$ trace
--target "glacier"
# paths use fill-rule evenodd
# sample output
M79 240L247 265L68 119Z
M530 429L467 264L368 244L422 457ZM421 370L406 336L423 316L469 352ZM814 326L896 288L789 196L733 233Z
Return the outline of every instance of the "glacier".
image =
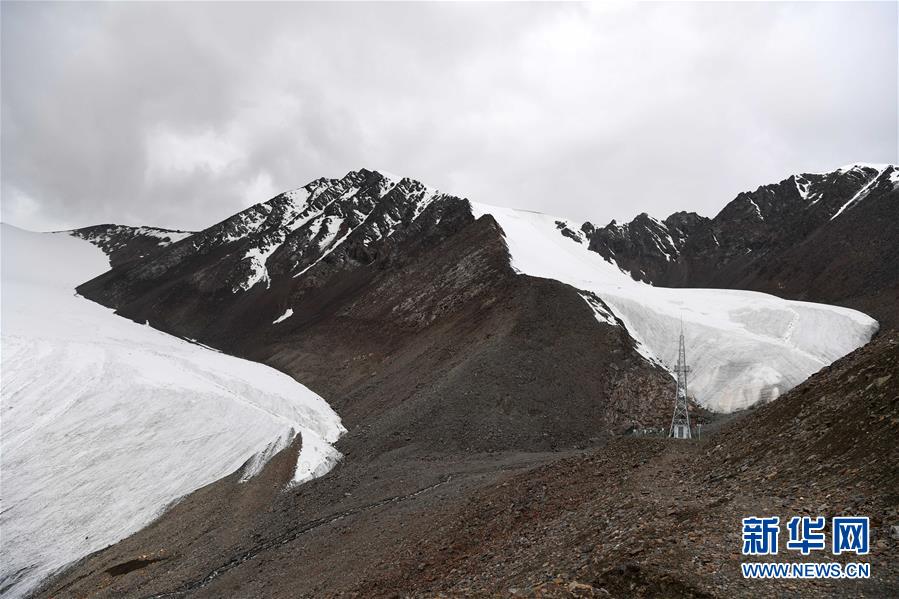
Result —
M223 354L115 315L111 310L76 295L73 288L110 268L104 253L88 242L62 233L33 233L2 224L2 248L2 425L2 559L0 563L0 588L4 596L22 597L55 571L146 526L177 498L239 470L243 481L260 470L269 457L301 435L302 443L293 484L325 474L341 457L332 445L345 430L336 414L322 398L283 373L263 365Z
M692 368L688 383L690 395L701 405L713 411L728 413L776 398L822 368L868 342L878 329L878 323L867 315L848 308L783 299L763 293L736 290L657 287L633 280L626 272L589 249L585 238L573 239L560 233L560 224L577 233L581 227L566 219L533 212L469 202L475 218L490 214L502 228L513 268L521 274L560 281L577 289L601 322L609 323L608 315L598 312L589 292L600 298L627 329L641 355L671 371L676 361L679 331L683 325L688 362Z

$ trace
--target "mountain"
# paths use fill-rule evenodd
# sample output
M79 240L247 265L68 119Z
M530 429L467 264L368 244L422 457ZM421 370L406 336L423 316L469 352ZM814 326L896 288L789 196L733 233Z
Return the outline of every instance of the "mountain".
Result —
M266 596L489 594L524 588L525 592L576 592L580 583L622 594L721 594L715 586L734 514L759 506L806 510L805 497L824 502L826 493L797 487L784 499L744 451L751 445L769 469L811 476L808 463L838 463L870 497L878 518L888 518L890 466L881 456L891 412L890 385L878 384L893 362L892 344L863 347L876 333L877 322L857 310L732 289L662 287L633 279L633 266L608 259L593 244L596 231L557 217L484 205L446 194L408 178L362 169L339 179L321 179L251 207L202 231L140 250L127 230L104 241L126 258L76 289L138 323L279 369L328 402L348 431L334 445L345 458L325 476L291 487L302 445L277 446L249 481L239 469L181 498L153 523L110 547L82 559L42 586L39 596L207 595ZM670 368L681 327L686 337L694 413L709 425L697 445L619 435L670 424L673 387ZM705 529L720 528L691 578L679 574L690 524L711 513ZM839 419L872 430L841 463L839 447L816 440ZM803 400L822 409L811 416L808 432L791 421ZM760 441L734 432L742 422L773 430ZM832 489L839 475L832 472L825 488L843 510L851 498ZM658 521L679 532L655 545ZM865 196L835 218L854 217L870 199ZM874 403L852 417L844 412L865 397ZM815 373L821 384L805 395L803 381ZM625 544L646 552L647 560L620 552ZM671 490L690 499L681 509ZM706 435L728 419L719 437ZM865 457L866 446L881 453Z
M510 266L502 233L492 219L474 220L469 202L440 193L410 179L390 178L374 171L359 170L341 179L322 179L248 209L139 261L119 267L79 287L79 293L115 307L121 315L281 369L326 397L351 429L363 423L366 450L419 444L435 451L445 448L497 449L571 446L635 424L660 420L666 411L667 374L633 352L633 341L623 328L596 321L593 310L576 291L558 282L517 276ZM559 408L559 398L582 417L574 423ZM549 378L555 381L550 387L536 384ZM611 357L598 364L595 355Z
M462 311L512 298L496 284L505 279L515 286L538 284L533 278L562 282L570 299L585 303L611 339L616 351L572 345L582 361L592 354L600 380L621 380L621 376L603 376L601 370L620 366L609 356L622 355L652 371L672 363L681 322L695 363L691 386L699 405L718 411L730 411L775 398L822 367L864 343L877 329L875 321L858 312L827 306L790 302L756 293L667 289L636 283L590 248L596 244L572 223L559 218L477 204L439 192L411 179L391 177L364 169L337 179L321 179L255 206L139 260L123 264L79 288L80 293L117 309L121 314L182 336L192 337L230 353L260 359L322 389L324 396L342 395L350 389L333 388L334 360L319 362L315 355L334 348L333 338L348 340L333 358L368 353L387 355L417 346L422 340L390 344L386 331L433 333ZM620 411L617 405L604 403L590 430L662 422L640 406ZM612 393L607 383L584 387L583 371L575 371L560 384L587 406ZM544 405L520 413L524 430L545 433L539 424L552 409ZM531 314L522 320L558 323L559 330L585 329L586 323ZM484 371L493 380L508 377L502 341L493 341L499 357L497 372ZM366 345L357 338L357 331L373 322L378 332ZM499 389L529 389L528 385L501 383ZM487 391L487 406L504 391ZM456 367L451 361L435 367L437 372ZM768 356L764 362L745 359L752 354ZM490 255L491 274L479 265ZM434 338L436 346L448 346L448 341ZM455 255L452 263L443 262L446 253ZM584 428L579 438L593 436ZM411 365L422 361L409 355ZM486 409L483 418L496 418Z
M246 480L258 472L272 455L287 447L294 449L290 479L295 484L326 473L341 456L331 445L344 430L337 415L319 396L282 373L262 365L229 356L115 316L111 311L72 293L77 284L110 268L105 254L89 243L64 234L26 232L4 224L2 228L2 402L3 558L0 562L0 594L7 598L25 595L45 577L74 560L114 543L148 525L173 502L203 486L237 471ZM120 227L113 234L141 238Z
M876 317L885 328L899 326L899 244L896 215L899 198L899 168L892 165L855 164L822 174L796 174L775 184L761 186L755 191L741 193L711 219L693 213L677 212L660 222L644 213L625 225L613 222L601 228L586 222L582 228L589 240L590 248L630 273L633 278L664 287L706 287L758 290L791 299L831 303L857 309Z

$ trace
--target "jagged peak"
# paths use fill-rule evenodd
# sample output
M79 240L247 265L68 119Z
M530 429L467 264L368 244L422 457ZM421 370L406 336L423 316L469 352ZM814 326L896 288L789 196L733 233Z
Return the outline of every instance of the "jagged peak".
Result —
M333 178L321 177L310 182L303 186L289 190L277 195L267 202L274 202L286 199L296 202L304 202L313 200L320 194L334 187L351 189L354 184L358 191L372 185L380 185L380 195L384 196L395 188L399 190L432 195L440 194L439 190L411 177L403 176L381 169L361 168L347 172L342 178Z
M266 201L254 205L205 230L194 242L197 247L241 243L244 249L245 274L235 275L233 291L245 291L262 282L269 286L271 279L267 267L268 259L277 252L296 254L297 260L291 272L294 277L302 275L336 249L360 227L367 244L390 236L399 226L406 226L417 218L434 201L446 196L436 189L409 177L402 177L380 170L362 168L350 171L340 178L321 177L302 186L282 193Z

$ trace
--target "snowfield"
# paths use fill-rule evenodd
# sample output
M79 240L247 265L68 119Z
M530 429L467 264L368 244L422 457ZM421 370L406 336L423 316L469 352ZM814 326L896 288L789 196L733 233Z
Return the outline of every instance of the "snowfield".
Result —
M300 434L303 442L293 482L301 482L326 473L341 456L331 445L344 430L337 415L322 398L275 369L220 353L115 316L112 311L76 295L73 287L109 269L105 255L90 243L64 234L32 233L3 224L2 231L2 489L0 594L15 597L25 595L47 576L72 561L115 542L149 524L171 501L246 466L241 473L244 480L260 470L266 461Z
M556 223L562 223L576 233L581 227L567 220L538 213L471 203L474 217L491 214L503 230L513 266L519 273L542 278L554 279L598 296L625 326L644 357L671 370L676 362L679 330L683 321L688 363L693 369L688 380L689 393L702 405L714 411L731 412L761 401L770 401L805 380L811 374L868 342L879 326L875 320L856 310L820 304L784 300L764 293L734 290L661 288L639 282L595 252L589 251L584 237L578 241L562 235ZM609 317L582 293L599 321L609 324Z

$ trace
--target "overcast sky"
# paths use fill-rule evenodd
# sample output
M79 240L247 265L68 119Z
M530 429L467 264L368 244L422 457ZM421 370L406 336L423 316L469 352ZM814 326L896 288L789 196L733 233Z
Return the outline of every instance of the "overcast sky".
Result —
M412 176L442 190L487 203L537 210L602 224L646 211L659 217L683 208L711 216L738 193L801 171L822 172L850 162L897 162L897 3L622 4L607 8L578 4L58 4L2 2L2 220L31 229L57 229L107 222L200 229L252 204L321 176L338 177L361 166Z

